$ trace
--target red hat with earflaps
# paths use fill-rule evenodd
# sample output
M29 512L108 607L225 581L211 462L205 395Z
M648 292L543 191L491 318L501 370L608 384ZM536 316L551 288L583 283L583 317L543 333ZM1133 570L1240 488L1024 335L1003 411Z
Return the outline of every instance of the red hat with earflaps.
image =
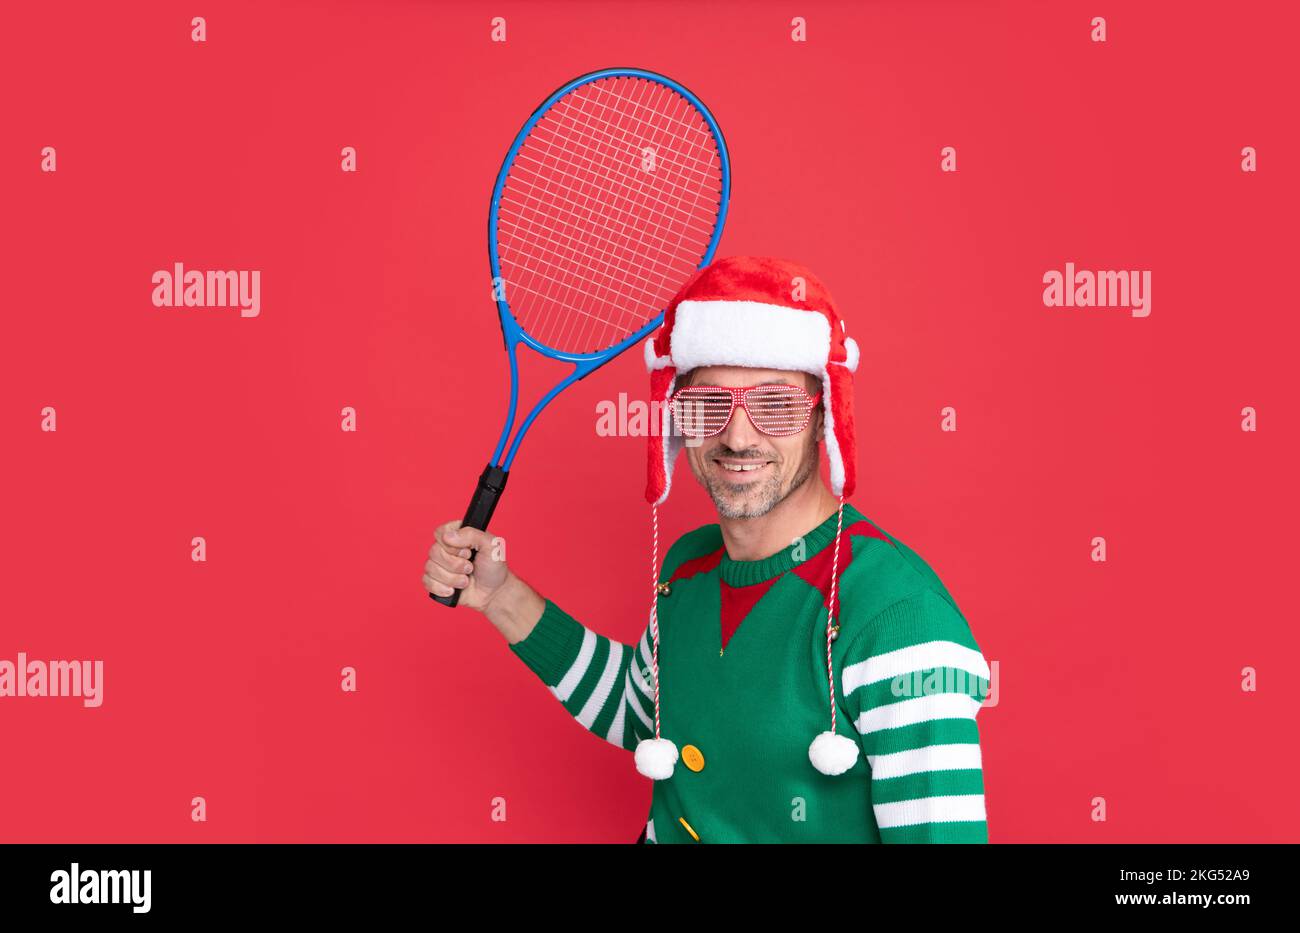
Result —
M811 740L809 760L822 774L839 775L857 761L858 744L835 731L836 711L831 646L838 633L836 592L844 500L853 494L856 473L853 419L852 376L859 362L858 344L847 335L829 292L811 272L799 264L774 258L741 256L722 259L696 272L669 304L662 327L645 342L645 361L651 377L651 399L663 403L660 431L650 437L646 497L652 508L653 545L650 626L653 638L654 738L641 741L634 752L638 772L657 781L670 777L678 757L677 745L660 735L659 633L657 617L659 563L657 509L669 495L674 464L684 443L668 405L678 374L701 366L736 366L809 372L821 378L824 415L824 433L832 490L840 499L832 565L827 626L827 671L831 727Z

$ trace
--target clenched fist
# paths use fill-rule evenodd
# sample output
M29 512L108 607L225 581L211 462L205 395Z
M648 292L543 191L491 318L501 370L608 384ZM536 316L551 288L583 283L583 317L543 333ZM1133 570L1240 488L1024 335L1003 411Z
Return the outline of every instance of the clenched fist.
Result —
M460 520L443 523L435 530L435 540L424 567L423 583L426 590L438 596L450 596L456 588L461 590L459 605L482 611L497 590L508 580L509 572L505 559L503 541L486 532L471 528L462 528ZM477 549L477 553L471 558L471 549Z

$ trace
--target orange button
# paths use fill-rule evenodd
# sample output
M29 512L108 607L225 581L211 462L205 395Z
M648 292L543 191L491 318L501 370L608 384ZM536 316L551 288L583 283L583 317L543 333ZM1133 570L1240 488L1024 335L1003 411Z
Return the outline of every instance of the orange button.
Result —
M682 762L691 770L697 772L701 771L704 766L704 758L701 752L696 746L687 744L682 748Z

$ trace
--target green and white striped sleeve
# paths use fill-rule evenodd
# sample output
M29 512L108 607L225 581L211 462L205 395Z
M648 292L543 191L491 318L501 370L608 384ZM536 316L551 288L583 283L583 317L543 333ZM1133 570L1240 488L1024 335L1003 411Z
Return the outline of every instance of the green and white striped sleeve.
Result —
M634 750L639 741L654 735L651 649L649 625L636 648L601 635L581 624L548 599L541 618L526 638L508 647L541 679L572 716L588 730L625 749Z
M874 812L883 843L988 843L981 750L976 715L988 693L990 672L965 620L943 596L928 590L882 610L848 648L842 674L843 691L871 772L870 790Z

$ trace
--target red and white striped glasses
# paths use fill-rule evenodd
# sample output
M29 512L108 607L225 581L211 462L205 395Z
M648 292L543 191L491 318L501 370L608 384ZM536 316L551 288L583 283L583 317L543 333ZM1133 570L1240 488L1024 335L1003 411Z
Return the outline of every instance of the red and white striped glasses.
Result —
M691 386L679 390L670 398L670 407L679 430L687 437L700 438L719 434L727 427L738 404L742 406L756 429L769 436L787 436L800 433L809 422L813 408L821 398L821 392L811 396L800 386L767 384L747 387Z

